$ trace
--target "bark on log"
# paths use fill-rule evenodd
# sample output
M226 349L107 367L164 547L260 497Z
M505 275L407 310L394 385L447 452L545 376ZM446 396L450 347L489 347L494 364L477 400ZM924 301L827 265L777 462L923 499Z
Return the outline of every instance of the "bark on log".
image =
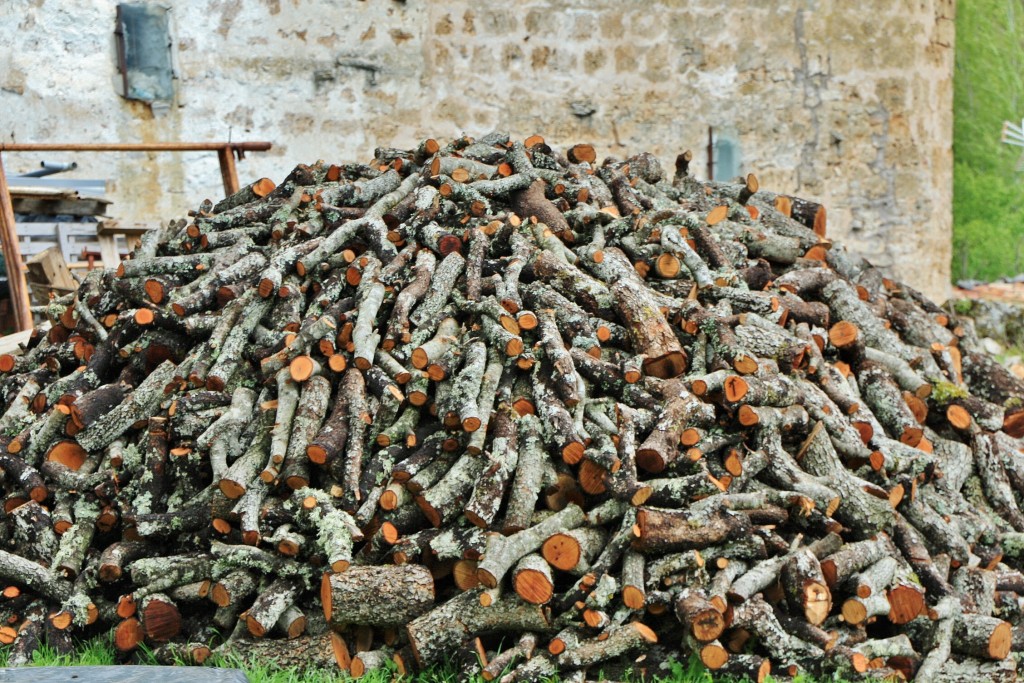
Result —
M428 570L420 565L403 565L392 567L352 567L338 574L325 574L321 584L321 597L325 616L333 628L347 624L361 624L384 627L399 626L410 622L431 609L435 599L433 578Z

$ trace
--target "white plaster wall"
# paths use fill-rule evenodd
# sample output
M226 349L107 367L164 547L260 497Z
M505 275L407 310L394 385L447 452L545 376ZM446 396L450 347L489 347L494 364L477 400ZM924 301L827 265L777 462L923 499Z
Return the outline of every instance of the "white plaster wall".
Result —
M203 0L171 2L177 99L163 115L119 97L114 42L115 3L104 0L1 0L0 11L0 101L0 138L6 141L188 141L262 139L274 142L273 152L250 155L238 165L242 180L267 176L279 181L296 162L368 160L376 145L403 146L428 136L442 138L503 128L521 137L540 131L552 145L593 142L604 155L653 150L668 164L684 148L695 150L695 169L704 169L707 126L735 133L741 143L745 170L757 172L765 188L821 199L830 211L830 233L933 296L943 299L948 287L950 246L953 0L795 0L728 2L717 0L523 0L517 3L407 0ZM80 176L112 178L116 216L141 220L173 217L222 191L214 154L79 154ZM5 156L8 174L35 167L40 154Z

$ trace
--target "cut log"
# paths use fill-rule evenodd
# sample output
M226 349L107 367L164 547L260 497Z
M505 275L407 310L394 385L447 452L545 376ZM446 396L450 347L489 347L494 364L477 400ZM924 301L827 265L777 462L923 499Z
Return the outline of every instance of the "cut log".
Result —
M412 564L392 567L352 567L339 574L325 574L321 584L321 598L325 616L330 624L337 626L348 624L361 624L386 627L404 625L433 608L435 598L433 577L425 567Z

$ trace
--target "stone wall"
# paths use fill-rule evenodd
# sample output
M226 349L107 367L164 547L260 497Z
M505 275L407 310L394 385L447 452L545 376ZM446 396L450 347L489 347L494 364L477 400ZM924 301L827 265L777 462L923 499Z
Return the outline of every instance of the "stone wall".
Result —
M522 0L516 3L407 0L202 0L171 4L177 100L164 112L120 98L113 37L115 4L107 0L4 0L0 10L0 100L0 137L5 141L134 141L263 139L275 142L272 153L250 155L238 166L243 179L267 176L279 181L295 163L317 160L366 160L377 144L406 145L426 136L441 138L502 128L521 138L540 131L553 147L585 140L616 156L650 149L668 164L682 148L695 151L694 166L703 177L708 126L738 140L744 169L756 172L765 188L821 199L829 208L830 233L935 297L945 297L949 277L951 201L952 60L954 0L793 0L730 2L715 0ZM81 176L112 178L116 215L136 219L172 217L221 191L214 154L77 155ZM38 164L40 155L6 155L9 175Z

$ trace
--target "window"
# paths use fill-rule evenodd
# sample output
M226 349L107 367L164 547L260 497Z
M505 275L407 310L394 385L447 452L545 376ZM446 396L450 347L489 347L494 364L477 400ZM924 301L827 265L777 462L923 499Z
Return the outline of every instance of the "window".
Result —
M731 134L715 131L713 146L713 180L720 181L730 181L740 175L741 157L739 142Z
M171 47L168 8L147 4L117 4L116 31L119 67L123 80L123 94L125 98L152 103L157 102L170 103L173 99L173 74L171 62Z

